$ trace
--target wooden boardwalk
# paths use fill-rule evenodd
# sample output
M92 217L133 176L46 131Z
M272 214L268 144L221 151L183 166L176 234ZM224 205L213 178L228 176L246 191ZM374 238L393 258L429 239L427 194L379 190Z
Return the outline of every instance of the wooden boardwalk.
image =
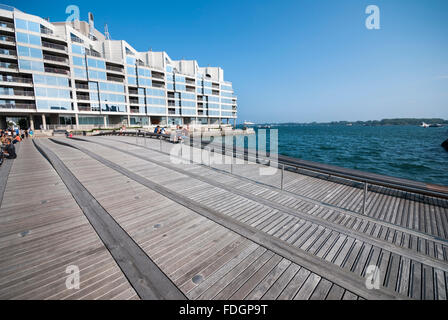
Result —
M172 163L169 153L173 145L155 140L126 137L90 137L83 141L61 138L36 140L36 144L59 160L85 190L125 233L126 241L134 243L163 273L157 277L167 277L187 299L447 299L448 255L446 203L434 199L428 204L420 205L419 199L409 199L385 192L370 193L368 215L359 215L359 188L286 171L284 191L269 185L278 182L279 175L257 177L258 165L215 165L211 168L205 165ZM71 184L64 185L56 172L30 142L26 141L12 167L1 208L0 251L0 283L9 285L0 289L0 298L138 298L139 294L127 269L114 262L115 253L110 254L85 216L87 210L74 200ZM81 263L81 287L77 292L65 289L65 266L78 263L71 256L93 243L104 257L84 255ZM371 265L380 269L380 289L366 288L366 269ZM84 287L84 269L92 281ZM20 198L16 191L20 189L28 196ZM32 255L16 253L29 251L36 250ZM26 229L26 236L16 237Z
M138 297L100 239L59 177L44 157L36 149L30 140L21 143L19 156L14 161L9 160L12 164L0 209L0 299L134 299ZM81 286L79 290L68 290L66 286L66 267L76 265L80 271Z

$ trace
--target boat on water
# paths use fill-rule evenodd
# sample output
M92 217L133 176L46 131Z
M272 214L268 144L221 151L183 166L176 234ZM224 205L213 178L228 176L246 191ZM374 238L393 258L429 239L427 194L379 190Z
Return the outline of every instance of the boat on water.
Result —
M271 125L260 125L258 126L257 127L257 128L262 129L270 129L271 127Z
M420 126L420 127L427 128L434 128L443 127L443 125L441 124L428 124L424 122L422 122Z
M243 123L243 125L247 126L252 125L256 124L255 123L248 121L245 120Z

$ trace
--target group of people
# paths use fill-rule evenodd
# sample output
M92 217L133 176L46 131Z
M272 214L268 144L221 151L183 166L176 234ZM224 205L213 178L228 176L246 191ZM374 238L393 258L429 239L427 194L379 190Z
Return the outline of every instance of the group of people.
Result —
M5 130L0 130L1 155L1 160L0 165L4 158L10 159L14 159L17 157L14 144L21 142L23 140L33 136L33 131L29 129L27 130L9 128Z
M179 141L183 141L188 138L190 133L189 130L189 126L183 127L179 125L177 125L174 134L174 140L175 142ZM167 130L163 127L159 127L161 126L157 125L154 130L154 133L159 134L171 134L171 132L167 132Z

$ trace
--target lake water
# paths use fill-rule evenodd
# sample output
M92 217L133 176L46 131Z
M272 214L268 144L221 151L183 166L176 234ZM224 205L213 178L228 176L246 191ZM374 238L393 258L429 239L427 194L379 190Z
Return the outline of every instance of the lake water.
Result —
M376 127L358 126L289 125L285 126L271 127L278 130L279 153L284 155L307 160L349 168L430 183L448 185L448 153L440 144L448 138L448 128L423 128L416 126L380 126Z

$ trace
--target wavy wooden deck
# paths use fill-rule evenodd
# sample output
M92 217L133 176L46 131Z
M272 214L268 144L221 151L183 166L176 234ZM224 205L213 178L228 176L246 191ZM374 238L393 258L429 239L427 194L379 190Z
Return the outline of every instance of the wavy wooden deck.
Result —
M286 189L282 191L266 184L278 182L279 174L255 181L258 165L234 166L232 175L228 165L210 167L199 164L173 164L168 154L173 145L162 142L162 153L159 141L122 137L92 137L82 141L61 138L36 140L36 144L59 160L72 176L124 232L124 241L133 243L162 271L160 275L146 274L151 286L151 277L166 277L188 299L388 299L403 298L426 299L447 299L448 256L446 236L446 210L443 201L421 206L419 201L379 192L371 195L369 215L362 215L351 209L359 205L357 188L291 172L285 172ZM0 289L0 298L139 298L140 289L134 290L133 277L127 269L114 261L115 252L109 253L83 213L84 207L76 203L70 194L75 192L71 185L64 185L56 172L29 141L23 143L20 157L13 164L0 211L0 217L6 223L0 225L0 282L9 286ZM67 293L65 286L65 267L70 261L71 248L76 254L93 242L103 253L103 257L85 255L82 261L80 291ZM365 284L366 267L370 265L379 266L382 284L379 290L368 290ZM412 216L406 221L420 218L421 223L397 223L397 216L408 216L412 206ZM83 270L99 285L96 289L91 285L83 288ZM34 265L46 271L31 273L29 282L15 281L25 279ZM113 268L117 280L109 281L108 268ZM17 189L25 190L26 197L17 196ZM25 254L37 249L40 254ZM60 270L52 265L57 259ZM17 236L25 230L26 237Z

